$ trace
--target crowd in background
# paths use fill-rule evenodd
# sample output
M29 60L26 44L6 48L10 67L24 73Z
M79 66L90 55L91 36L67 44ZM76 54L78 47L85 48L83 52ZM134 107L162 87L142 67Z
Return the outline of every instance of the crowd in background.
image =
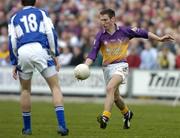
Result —
M98 14L101 9L106 8L111 8L115 10L117 19L117 25L123 25L143 28L156 34L161 36L168 33L175 37L175 42L170 42L164 43L156 42L151 40L135 39L132 40L129 45L128 56L127 58L130 68L151 69L180 69L180 0L111 0L37 0L36 6L45 10L48 11L59 37L58 44L61 53L59 57L59 61L62 66L74 66L78 64L83 63L86 57L92 46L94 38L96 34L99 30L99 25ZM10 66L8 44L8 21L11 16L17 11L22 8L19 0L0 0L0 66ZM100 52L94 65L95 66L101 66L102 58Z

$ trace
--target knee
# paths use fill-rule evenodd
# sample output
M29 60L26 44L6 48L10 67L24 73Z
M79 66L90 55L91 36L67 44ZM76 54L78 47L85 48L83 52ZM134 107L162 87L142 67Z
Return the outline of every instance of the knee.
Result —
M114 93L116 89L114 86L112 86L108 85L106 88L106 92L110 94L114 94Z
M52 93L54 93L52 94L59 93L57 94L61 93L61 91L60 87L56 86L53 86L55 87L50 88Z
M49 89L50 88L52 92L60 92L60 87L58 83L54 83L54 84L49 85Z
M24 93L30 93L31 92L31 88L29 87L21 87L21 92Z

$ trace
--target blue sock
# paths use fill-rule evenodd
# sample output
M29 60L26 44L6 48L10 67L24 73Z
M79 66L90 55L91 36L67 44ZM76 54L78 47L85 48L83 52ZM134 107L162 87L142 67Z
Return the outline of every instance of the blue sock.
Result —
M31 129L31 113L29 112L23 112L22 115L23 119L24 127L25 130L30 129Z
M62 106L58 106L56 107L55 108L56 114L58 122L58 125L65 129L66 129L66 126L64 114L64 107Z

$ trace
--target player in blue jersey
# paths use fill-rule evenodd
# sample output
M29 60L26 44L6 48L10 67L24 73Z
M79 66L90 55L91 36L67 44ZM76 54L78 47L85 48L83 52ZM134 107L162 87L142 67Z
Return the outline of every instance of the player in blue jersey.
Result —
M58 62L58 58L59 52L58 54L57 39L57 35L55 31L51 20L48 16L47 12L34 7L36 0L21 0L22 6L23 4L23 9L18 12L13 16L11 18L8 25L10 58L12 65L14 65L13 70L13 76L15 80L19 77L21 88L21 96L20 98L22 114L24 126L22 130L22 134L27 135L32 135L31 120L31 103L30 99L31 87L31 79L33 74L33 70L36 68L41 74L44 77L50 88L52 93L53 102L55 109L56 114L58 123L58 133L63 136L68 135L68 130L66 126L64 114L63 97L59 84L57 72L59 71L60 66Z
M127 130L130 126L130 121L133 115L132 111L129 110L128 106L124 103L123 99L120 95L119 89L119 85L120 85L126 82L125 80L126 80L128 73L128 64L126 59L127 55L128 44L131 39L136 38L152 39L163 42L164 41L174 40L172 36L168 35L167 35L160 37L154 34L143 29L138 28L134 28L122 26L117 26L115 22L115 12L111 9L105 9L100 12L100 20L101 24L104 29L100 31L99 32L96 37L93 47L86 60L85 63L89 66L94 62L96 58L99 51L100 50L102 54L103 58L103 68L104 78L106 82L106 97L104 105L104 110L103 112L97 119L100 124L100 127L104 129L106 128L108 121L111 115L111 111L114 103L119 109L123 115L124 117L124 123L123 128Z

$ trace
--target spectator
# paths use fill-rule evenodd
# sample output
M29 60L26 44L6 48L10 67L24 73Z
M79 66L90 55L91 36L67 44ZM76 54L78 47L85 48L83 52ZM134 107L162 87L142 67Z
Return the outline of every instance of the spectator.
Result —
M157 55L157 50L154 48L152 48L151 43L147 41L145 41L144 46L145 48L142 52L140 56L141 60L140 68L143 69L156 69L157 67L157 61L156 63Z
M59 45L61 47L61 51L62 51L59 57L59 61L61 65L61 66L65 66L69 65L72 59L73 54L71 53L70 49L65 42L61 41Z
M176 69L180 69L180 48L177 49L176 58Z
M3 40L5 41L1 43L3 44L0 45L0 66L5 66L10 65L9 55L8 44L7 40Z
M98 17L96 13L101 9L106 8L113 8L116 12L118 23L118 25L130 25L144 28L161 36L167 33L172 32L177 33L176 40L176 45L180 48L180 36L179 38L180 30L180 17L179 13L180 1L178 0L163 0L161 1L143 0L97 0L99 1L82 0L38 0L36 5L40 8L49 12L49 16L52 18L55 28L58 32L60 39L64 33L67 35L67 39L63 40L67 43L68 47L70 43L76 37L78 45L82 46L81 50L84 56L85 57L90 50L92 43L92 39L97 32L99 25L98 20L97 22ZM2 37L8 37L5 35L7 28L7 21L18 9L22 8L19 0L1 0L0 7L0 42ZM142 49L142 45L138 43L137 50L138 54L141 55ZM159 47L159 43L151 41L151 45L153 46ZM175 53L175 51L172 52Z
M84 57L82 51L80 47L73 47L73 55L72 59L70 63L71 66L75 66L84 62Z
M137 53L137 51L136 47L134 47L132 46L129 51L129 54L127 58L127 61L129 65L129 68L139 68L141 61L140 57Z
M163 46L162 51L161 50L158 54L158 60L160 69L174 69L175 67L175 58L174 54L170 51L168 46Z
M134 38L131 42L130 40L130 44L128 45L130 45L128 51L127 61L129 65L129 68L139 68L141 61L139 53L143 50L142 49L139 43L139 40L135 39Z

